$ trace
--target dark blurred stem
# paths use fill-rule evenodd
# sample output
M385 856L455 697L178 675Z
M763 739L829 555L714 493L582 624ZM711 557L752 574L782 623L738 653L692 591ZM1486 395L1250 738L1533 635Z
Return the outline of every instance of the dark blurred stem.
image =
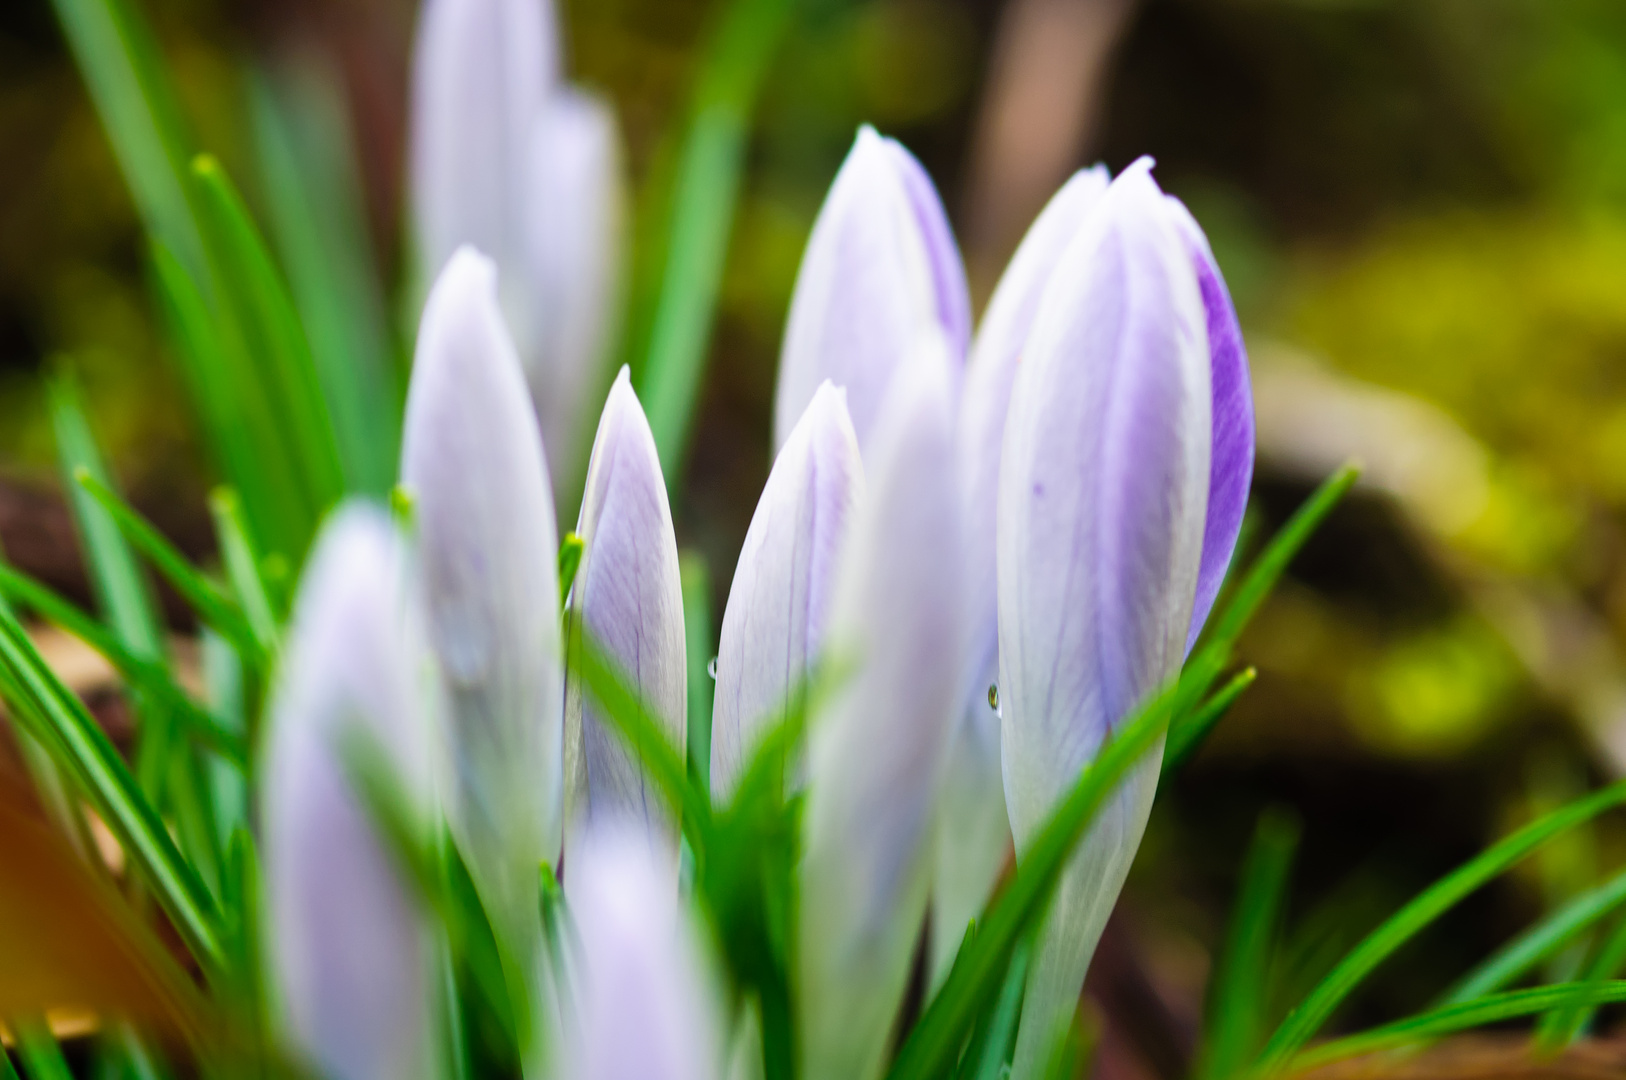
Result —
M1189 1075L1196 1034L1173 1013L1153 985L1121 916L1114 913L1103 933L1087 977L1086 992L1097 1002L1109 1026L1127 1041L1160 1080L1184 1080Z

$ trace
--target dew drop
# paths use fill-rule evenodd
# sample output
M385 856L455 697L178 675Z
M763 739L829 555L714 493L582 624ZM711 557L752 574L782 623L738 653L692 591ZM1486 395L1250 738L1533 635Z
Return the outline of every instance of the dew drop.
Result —
M994 711L996 715L1001 715L998 689L997 684L990 684L987 695L987 699L990 709Z
M714 655L707 664L707 674L714 682L717 678L717 670L718 658Z

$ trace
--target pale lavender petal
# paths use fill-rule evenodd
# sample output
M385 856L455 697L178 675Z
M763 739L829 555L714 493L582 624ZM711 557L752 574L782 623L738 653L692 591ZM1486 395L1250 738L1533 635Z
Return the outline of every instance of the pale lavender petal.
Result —
M495 269L488 260L464 248L447 264L429 298L420 328L404 427L401 480L412 495L432 641L447 696L443 729L447 815L481 894L507 930L528 935L535 922L538 863L558 861L562 827L562 683L555 517L543 448L517 357L498 309Z
M1114 725L1179 669L1194 601L1208 490L1211 392L1205 320L1195 272L1168 205L1142 162L1116 180L1056 268L1043 299L1012 394L1001 471L997 536L1003 768L1011 822L1019 853ZM1090 955L1140 839L1155 787L1160 753L1147 757L1087 835L1064 876L1060 897L1047 921L1030 978L1013 1075L1024 1080L1042 1069L1056 1025L1071 1015Z
M670 883L677 874L669 853L652 849L641 826L609 820L573 838L565 886L580 948L579 994L574 1025L566 1031L560 1075L576 1080L714 1080L721 1071L720 1007L695 929L685 918Z
M956 369L963 358L967 302L963 274L939 204L922 172L902 148L867 127L862 128L816 220L799 272L786 327L775 405L775 448L782 446L819 385L828 379L848 391L848 406L861 449L867 446L890 379L923 332L932 331L947 337Z
M727 798L762 726L786 707L819 656L835 580L835 563L863 487L862 467L843 392L827 382L821 386L776 459L742 546L721 628L712 733L712 790L719 799Z
M1207 514L1195 605L1187 640L1188 651L1195 643L1214 602L1233 555L1250 492L1255 448L1255 430L1249 365L1239 322L1226 284L1204 233L1183 205L1170 197L1196 269L1205 310L1211 360L1213 439Z
M431 1077L433 1001L427 924L371 818L352 790L342 754L352 725L382 751L420 814L430 807L429 757L418 675L420 650L400 545L386 516L373 509L350 504L337 510L321 531L304 574L269 716L262 760L261 816L265 867L266 952L282 1033L299 1056L333 1080Z
M459 247L469 243L496 259L503 268L506 288L517 289L523 262L520 227L527 191L528 149L534 119L555 77L557 63L553 6L546 0L426 0L418 28L414 55L410 181L423 276L431 281Z
M953 362L937 337L916 349L886 397L868 460L868 488L841 560L826 649L842 675L830 703L812 722L798 929L797 1003L805 1080L871 1080L878 1075L923 919L931 871L934 811L950 732L959 708L959 667L966 639L960 497L953 452Z
M533 306L537 340L524 362L562 510L573 512L579 498L590 433L587 423L608 380L607 361L612 350L620 290L624 198L619 137L613 112L599 97L562 88L551 95L538 116L531 144L533 182L530 189L529 302Z
M605 404L591 456L578 531L585 545L568 609L570 647L575 648L580 627L585 627L620 666L678 748L685 746L686 702L685 642L678 554L665 485L649 424L623 367ZM663 796L619 735L596 711L575 680L569 680L566 700L567 732L566 771L573 819L591 820L604 815L634 818L675 845L674 821L662 802Z

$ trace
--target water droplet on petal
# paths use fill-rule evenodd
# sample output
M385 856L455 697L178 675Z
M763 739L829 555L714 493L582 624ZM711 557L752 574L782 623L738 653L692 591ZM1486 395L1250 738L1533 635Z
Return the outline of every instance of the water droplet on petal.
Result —
M1000 708L1000 704L997 684L990 684L987 695L987 699L990 709L998 716L1002 716Z
M713 656L707 665L707 674L714 682L717 678L717 671L718 657Z

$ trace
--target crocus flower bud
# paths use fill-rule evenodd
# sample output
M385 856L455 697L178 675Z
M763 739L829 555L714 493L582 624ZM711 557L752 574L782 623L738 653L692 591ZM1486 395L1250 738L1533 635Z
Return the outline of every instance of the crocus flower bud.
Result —
M420 653L399 544L387 516L371 508L348 504L334 513L320 533L302 581L271 708L262 760L261 814L265 865L266 952L281 1027L289 1045L319 1073L337 1080L431 1077L434 1057L430 938L423 913L351 782L345 764L346 739L361 735L379 751L419 813L427 815L432 784L418 675Z
M426 0L417 32L412 105L411 181L421 254L426 273L431 280L461 246L468 243L495 258L503 270L503 288L517 297L523 292L522 231L515 226L525 219L526 203L537 195L527 184L536 118L553 83L558 63L553 10L548 0Z
M927 174L901 145L864 126L838 174L815 223L799 271L785 333L775 405L775 447L783 445L820 384L827 379L848 390L848 406L861 448L867 448L883 397L894 372L926 329L945 336L956 368L964 357L969 331L969 302L963 267L941 204Z
M900 369L886 397L867 461L868 489L841 558L826 648L837 667L834 696L811 724L798 933L797 1003L806 1080L871 1080L878 1077L923 921L930 877L934 810L949 733L959 710L966 634L961 502L954 455L954 375L945 345L929 338Z
M834 566L863 486L862 467L843 391L823 382L778 455L748 529L735 572L720 634L712 736L712 789L722 799L730 794L762 728L786 707L819 656L836 575Z
M614 820L613 814L584 833L572 835L566 891L580 946L574 1024L567 1022L558 1076L576 1080L713 1080L721 1074L721 1040L716 992L695 928L680 909L671 882L677 872L669 857L653 850L640 826Z
M567 612L569 648L576 649L583 629L617 662L677 748L686 745L686 657L679 564L673 525L654 439L624 367L609 393L594 442L577 533L585 544ZM593 819L605 814L634 817L675 844L672 819L634 752L572 677L567 684L567 778L572 817Z
M1198 280L1176 212L1141 163L1113 183L1054 271L1044 294L1012 392L1000 477L997 551L1003 762L1009 816L1020 853L1112 729L1179 671L1191 622L1204 534L1210 468L1211 382L1206 320ZM1099 813L1063 874L1035 951L1012 1070L1018 1080L1041 1073L1058 1029L1071 1018L1091 955L1138 847L1155 791L1162 744L1130 773Z
M1046 285L1064 251L1108 187L1107 171L1099 166L1078 172L1052 198L1030 228L1000 280L976 336L960 403L958 448L966 503L967 584L972 627L962 721L953 741L944 791L933 898L932 984L947 975L969 921L982 912L1006 860L1011 841L1000 764L999 711L996 685L998 652L995 541L999 468L1011 388Z
M533 184L531 190L528 266L539 341L529 355L522 355L553 472L554 486L562 501L574 508L579 493L589 434L582 420L590 414L593 394L602 393L618 295L623 211L619 139L613 113L604 101L583 92L561 87L549 98L539 114L531 143Z
M401 478L413 497L431 639L448 699L443 725L446 800L449 822L483 900L520 949L535 931L539 862L558 863L562 826L562 683L555 519L544 452L517 357L498 309L496 271L490 261L464 247L452 258L432 289L420 327L404 426Z

